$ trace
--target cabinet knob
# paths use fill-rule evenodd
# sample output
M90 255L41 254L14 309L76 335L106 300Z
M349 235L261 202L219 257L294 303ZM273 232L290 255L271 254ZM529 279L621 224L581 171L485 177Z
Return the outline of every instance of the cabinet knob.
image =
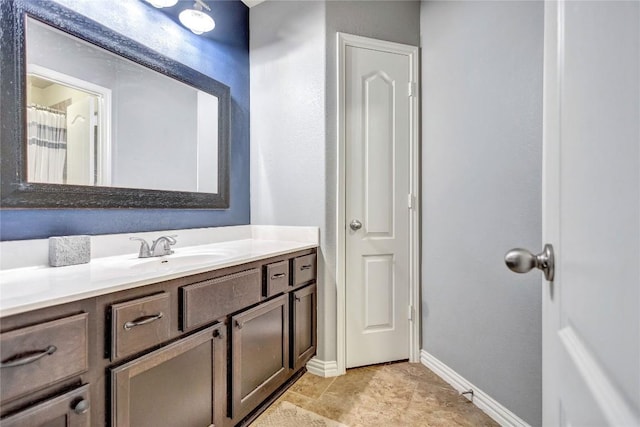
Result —
M236 325L238 329L242 329L244 324L244 323L240 321L236 321Z
M301 300L301 298L297 295L294 294L294 297L295 301L300 302Z
M81 415L87 412L89 408L89 404L87 400L83 399L81 399L73 406L73 410L76 414Z
M215 338L222 339L224 338L224 335L221 330L217 329L218 330L214 330L213 335Z

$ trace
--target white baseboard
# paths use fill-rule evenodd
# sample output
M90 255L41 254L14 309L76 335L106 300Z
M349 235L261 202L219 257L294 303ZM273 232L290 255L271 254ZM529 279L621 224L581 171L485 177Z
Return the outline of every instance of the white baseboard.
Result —
M473 398L469 398L471 402L502 426L509 427L531 427L528 424L494 399L471 383L452 369L430 354L426 350L421 350L421 355L420 359L421 363L431 370L452 386L458 392L473 390Z
M323 377L331 377L338 376L338 370L336 361L323 361L318 359L314 357L306 364L307 371L315 375Z

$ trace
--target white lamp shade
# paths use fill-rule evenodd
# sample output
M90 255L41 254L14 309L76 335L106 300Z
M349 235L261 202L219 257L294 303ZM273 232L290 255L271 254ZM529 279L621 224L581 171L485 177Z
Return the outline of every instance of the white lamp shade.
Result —
M212 30L215 28L215 23L212 17L205 13L201 11L193 9L189 9L182 11L179 15L179 19L182 24L188 28L194 33L198 35Z
M158 8L162 8L174 6L176 4L177 4L178 0L146 0L147 2L151 4L155 7Z

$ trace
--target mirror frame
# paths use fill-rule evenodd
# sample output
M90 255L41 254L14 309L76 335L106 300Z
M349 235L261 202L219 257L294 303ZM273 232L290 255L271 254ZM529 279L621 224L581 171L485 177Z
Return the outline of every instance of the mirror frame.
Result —
M164 56L86 17L50 1L11 0L0 2L0 22L2 30L0 45L0 92L3 96L0 111L1 174L0 191L0 208L92 208L229 209L230 95L229 87L185 65ZM27 182L26 142L26 44L26 16L28 16L113 53L200 90L218 97L218 193L208 193L58 184L35 183Z

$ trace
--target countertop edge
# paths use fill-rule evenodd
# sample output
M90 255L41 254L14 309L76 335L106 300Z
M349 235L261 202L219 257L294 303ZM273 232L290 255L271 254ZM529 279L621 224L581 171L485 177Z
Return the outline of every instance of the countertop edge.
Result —
M186 267L183 269L169 273L163 273L153 277L149 277L142 279L128 281L124 283L112 285L107 285L101 288L89 289L85 292L81 291L58 297L25 303L7 307L8 308L0 307L0 319L32 311L69 303L113 293L141 287L179 278L222 269L262 260L304 250L312 249L320 247L317 243L305 242L296 242L286 241L294 246L287 249L267 251L258 255L243 258L231 259L227 262L216 263L212 265L195 267Z

